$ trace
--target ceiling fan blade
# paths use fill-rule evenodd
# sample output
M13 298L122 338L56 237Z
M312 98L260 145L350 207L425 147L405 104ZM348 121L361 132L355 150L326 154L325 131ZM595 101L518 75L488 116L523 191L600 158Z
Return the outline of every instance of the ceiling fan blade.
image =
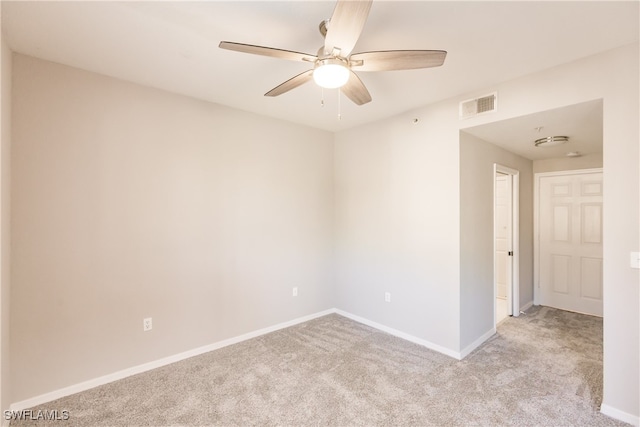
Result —
M339 0L328 25L327 33L325 37L325 53L332 53L335 48L340 50L340 56L347 57L353 49L362 31L366 21L372 4L372 0L348 1L350 0Z
M357 75L352 71L350 71L350 76L348 81L343 87L342 85L341 91L353 102L358 105L362 105L367 103L372 100L371 96L363 83Z
M271 57L289 60L313 62L317 59L316 55L274 48L239 43L224 41L220 41L219 48L235 51Z
M275 97L287 92L307 82L312 79L313 73L313 69L311 69L295 76L276 87L271 90L264 95L266 96Z
M354 54L349 58L352 67L359 71L379 71L402 70L426 68L441 66L444 62L447 52L439 50L395 50L391 51L380 51L366 52ZM362 61L361 66L358 62Z

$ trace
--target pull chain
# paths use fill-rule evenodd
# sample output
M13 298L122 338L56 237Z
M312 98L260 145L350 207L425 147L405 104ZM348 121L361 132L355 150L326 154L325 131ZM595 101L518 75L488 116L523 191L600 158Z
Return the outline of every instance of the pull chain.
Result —
M338 116L337 114L338 120L341 120L342 116L341 115L341 90L342 89L338 88ZM324 96L324 88L321 88L321 99L320 103L321 107L325 107Z

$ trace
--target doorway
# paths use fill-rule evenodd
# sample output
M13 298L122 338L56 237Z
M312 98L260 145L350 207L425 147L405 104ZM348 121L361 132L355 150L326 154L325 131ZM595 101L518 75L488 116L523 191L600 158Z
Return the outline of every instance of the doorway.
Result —
M510 168L499 164L494 164L494 326L509 316L518 316L520 308L519 301L519 237L519 171Z

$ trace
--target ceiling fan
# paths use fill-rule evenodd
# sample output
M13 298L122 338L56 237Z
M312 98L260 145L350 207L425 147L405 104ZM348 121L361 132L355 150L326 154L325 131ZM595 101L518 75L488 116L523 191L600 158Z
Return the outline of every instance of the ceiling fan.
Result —
M272 89L264 95L274 97L291 90L313 79L320 86L326 88L340 88L345 95L358 106L371 102L371 96L363 83L354 71L383 71L427 68L441 66L444 62L447 52L440 50L397 50L364 52L351 54L366 22L373 0L338 0L331 18L320 23L319 29L326 41L316 55L281 49L224 41L220 42L219 47L224 49L296 61L303 61L312 64L313 68L297 75Z

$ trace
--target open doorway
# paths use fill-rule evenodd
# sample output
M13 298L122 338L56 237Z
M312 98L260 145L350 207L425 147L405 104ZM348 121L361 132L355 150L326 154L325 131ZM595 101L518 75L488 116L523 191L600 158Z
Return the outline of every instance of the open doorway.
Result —
M496 325L509 316L519 316L519 254L517 249L519 245L519 171L507 167L499 164L494 164L494 292L494 324Z
M511 269L509 258L512 254L511 249L511 180L509 175L497 171L495 178L494 211L494 232L495 246L494 260L495 264L494 277L495 295L496 293L495 306L495 323L498 324L513 313L508 300L511 293Z

